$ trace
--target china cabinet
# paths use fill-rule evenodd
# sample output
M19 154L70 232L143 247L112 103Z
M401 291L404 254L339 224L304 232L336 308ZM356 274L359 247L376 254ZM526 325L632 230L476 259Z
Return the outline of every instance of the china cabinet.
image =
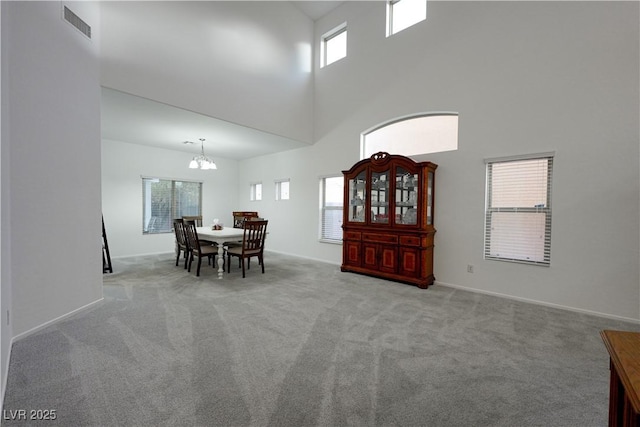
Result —
M343 172L345 183L343 230L343 257L341 270L375 276L416 285L421 288L426 288L434 282L433 270L434 226L434 184L436 164L429 162L415 162L407 157L380 152L357 163L350 169Z

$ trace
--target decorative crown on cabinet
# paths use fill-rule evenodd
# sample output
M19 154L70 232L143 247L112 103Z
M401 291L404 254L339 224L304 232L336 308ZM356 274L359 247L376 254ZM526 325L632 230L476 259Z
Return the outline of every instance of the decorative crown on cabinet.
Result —
M429 162L416 162L407 157L379 151L368 159L361 160L350 169L343 172L345 183L343 230L343 255L341 271L359 273L416 285L421 288L428 288L435 280L433 273L434 227L434 185L436 164Z

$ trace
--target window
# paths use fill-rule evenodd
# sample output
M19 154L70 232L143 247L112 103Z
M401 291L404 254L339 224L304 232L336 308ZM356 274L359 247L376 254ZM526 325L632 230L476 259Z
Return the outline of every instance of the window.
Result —
M550 266L551 220L551 194L553 153L523 158L513 158L504 160L487 160L486 214L484 259L502 260Z
M391 0L387 2L387 37L397 33L413 25L426 19L427 7L427 0Z
M341 176L332 176L328 177L322 177L320 180L320 240L325 242L336 243L342 243L342 237L343 210L344 184L344 178Z
M457 150L458 144L458 114L451 112L445 113L420 113L402 117L385 122L361 134L361 159L365 159L380 151L407 156L433 153L446 151Z
M276 200L288 200L289 198L289 186L290 182L289 179L282 179L284 180L279 180L275 182L276 192Z
M253 201L257 201L262 200L262 183L251 183L250 186L250 200Z
M343 24L324 34L321 39L321 68L345 57L347 53L347 27L345 22Z
M142 178L143 222L143 234L172 233L173 219L184 216L201 215L202 182L181 181L153 178Z

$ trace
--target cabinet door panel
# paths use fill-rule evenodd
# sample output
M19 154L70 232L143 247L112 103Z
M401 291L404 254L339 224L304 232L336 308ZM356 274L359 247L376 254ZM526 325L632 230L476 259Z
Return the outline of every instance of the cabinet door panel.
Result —
M380 246L380 261L379 270L391 273L396 273L398 264L397 259L397 248L390 246Z
M364 244L363 247L363 266L368 268L377 269L378 267L378 245Z
M420 254L420 250L415 248L400 248L400 273L403 275L413 277L420 277L421 269Z
M343 241L345 258L344 262L349 265L360 266L361 262L361 258L360 253L361 249L361 245L359 242Z

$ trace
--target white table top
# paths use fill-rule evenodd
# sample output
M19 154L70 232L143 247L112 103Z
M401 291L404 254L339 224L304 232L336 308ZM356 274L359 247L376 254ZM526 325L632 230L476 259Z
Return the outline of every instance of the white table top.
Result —
M243 236L244 230L242 229L230 227L225 227L221 230L212 230L210 225L206 227L197 227L198 237L204 239L218 242L222 242L231 240L236 239L241 240Z

